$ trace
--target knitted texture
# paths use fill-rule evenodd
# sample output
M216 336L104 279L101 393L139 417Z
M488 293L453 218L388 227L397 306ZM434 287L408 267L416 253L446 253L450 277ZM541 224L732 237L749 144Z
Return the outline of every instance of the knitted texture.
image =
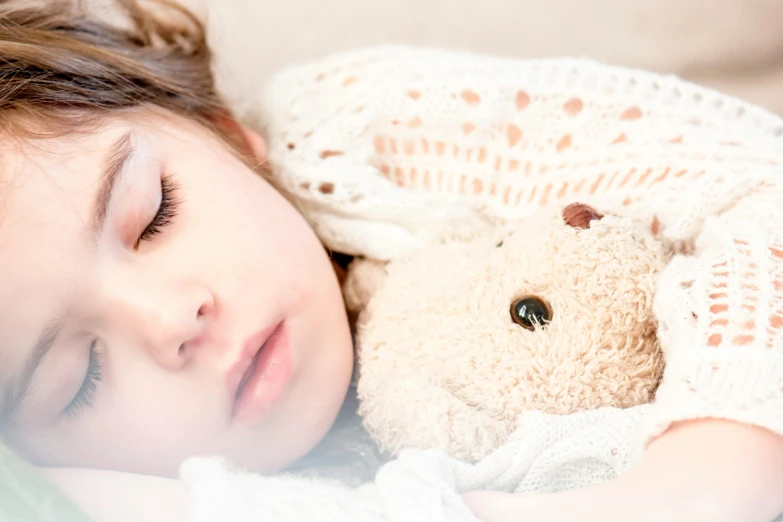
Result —
M667 368L657 396L649 437L659 434L675 421L709 416L747 422L783 434L783 308L783 191L779 175L783 170L783 120L761 109L674 78L569 59L525 61L464 53L401 47L383 47L336 55L284 71L271 80L257 100L278 182L290 193L328 247L384 260L482 222L524 219L543 206L579 201L646 222L674 257L662 273L655 306Z

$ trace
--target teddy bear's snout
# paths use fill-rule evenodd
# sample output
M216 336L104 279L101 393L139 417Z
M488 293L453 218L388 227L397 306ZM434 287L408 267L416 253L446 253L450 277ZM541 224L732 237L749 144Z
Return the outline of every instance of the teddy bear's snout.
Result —
M564 208L562 213L563 219L566 224L575 228L585 229L590 227L590 221L602 219L604 216L588 205L580 203L573 203Z

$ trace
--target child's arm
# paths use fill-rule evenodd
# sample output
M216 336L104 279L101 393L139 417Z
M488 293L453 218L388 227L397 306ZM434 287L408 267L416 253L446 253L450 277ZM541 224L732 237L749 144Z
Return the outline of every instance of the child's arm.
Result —
M618 480L583 489L554 495L524 496L485 492L468 493L464 498L475 514L485 522L570 522L577 520L588 522L661 522L770 522L783 512L783 438L760 428L727 421L703 420L679 423L650 445L642 462Z

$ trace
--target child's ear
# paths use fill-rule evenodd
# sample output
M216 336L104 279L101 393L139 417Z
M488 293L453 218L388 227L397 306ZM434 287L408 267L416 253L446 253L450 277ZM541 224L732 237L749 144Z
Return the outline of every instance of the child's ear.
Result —
M265 142L261 136L256 132L244 125L239 123L237 123L240 132L247 146L248 152L259 162L264 161L266 158L267 151Z
M220 128L231 137L235 144L243 148L242 152L248 155L258 162L263 162L266 158L267 149L263 139L258 133L241 123L237 121L229 114L219 114L210 118L216 126Z

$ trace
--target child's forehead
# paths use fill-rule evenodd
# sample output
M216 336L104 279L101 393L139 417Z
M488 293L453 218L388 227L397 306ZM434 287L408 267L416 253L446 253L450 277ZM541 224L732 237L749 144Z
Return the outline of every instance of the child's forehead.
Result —
M88 133L76 133L55 137L2 140L5 142L0 146L0 199L8 202L22 197L32 189L36 193L35 197L43 197L47 190L42 190L47 187L70 191L84 189L94 182L93 170L100 169L109 148L123 134L123 129L116 124L95 129ZM129 132L130 126L125 126L125 133Z

